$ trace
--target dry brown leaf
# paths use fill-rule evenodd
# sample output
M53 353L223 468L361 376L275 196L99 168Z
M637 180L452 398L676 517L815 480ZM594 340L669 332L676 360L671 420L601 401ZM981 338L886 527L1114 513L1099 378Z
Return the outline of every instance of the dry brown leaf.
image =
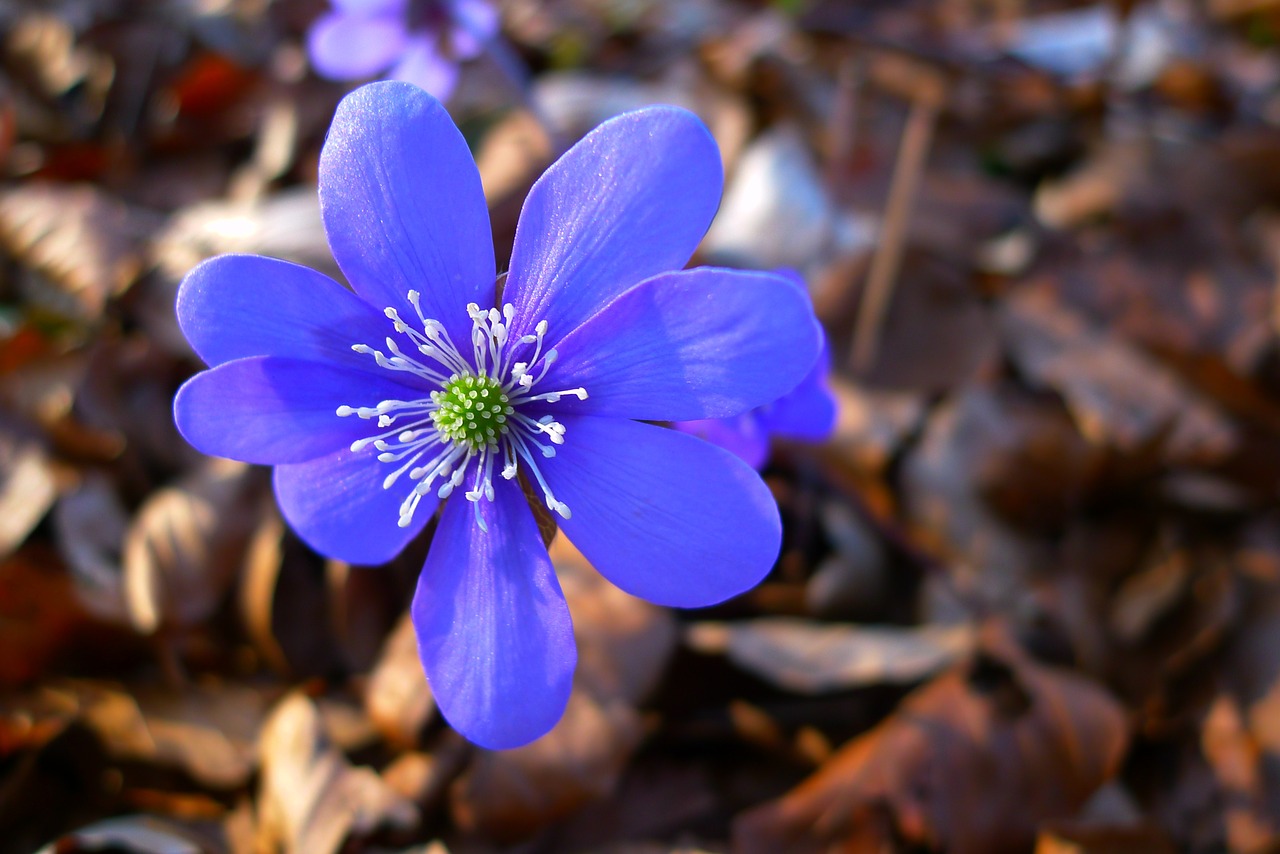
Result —
M1070 817L1093 792L1117 771L1128 740L1122 708L1096 685L1071 672L1036 664L1009 644L997 641L970 665L948 672L909 695L889 719L844 747L814 775L780 799L748 811L734 822L734 840L740 852L832 850L852 841L878 811L887 810L900 837L910 843L943 849L954 854L996 854L1027 851L1044 822Z
M326 589L321 560L300 540L289 532L272 502L266 510L246 549L238 600L240 614L254 648L269 666L282 675L317 675L331 672L341 664L329 621L330 591Z
M436 707L419 658L416 635L410 614L406 613L386 640L380 658L369 679L365 694L365 708L380 733L394 746L411 747L419 742L423 729L433 716Z
M1034 383L1059 391L1081 434L1092 443L1130 453L1159 442L1174 461L1217 461L1235 449L1239 439L1235 428L1216 407L1182 383L1175 374L1122 339L1091 327L1080 314L1057 302L1048 287L1026 287L1003 302L1001 327L1013 359Z
M1246 854L1273 850L1280 837L1268 812L1264 790L1261 747L1246 727L1238 704L1231 696L1221 695L1214 701L1204 722L1201 743L1203 753L1213 769L1224 798L1223 815L1227 842L1231 851Z
M153 224L146 218L91 186L28 184L0 193L0 245L11 255L40 274L41 280L31 280L30 285L47 282L54 287L41 287L27 294L29 300L56 314L84 321L97 321L108 299L120 294L132 284L142 268L141 240Z
M62 497L54 508L53 517L57 545L70 570L74 591L81 605L97 618L119 625L130 625L129 611L124 598L121 564L121 551L130 519L108 478L89 472L76 490Z
M913 627L830 625L784 618L766 618L732 623L697 623L686 632L687 643L698 652L726 654L736 665L792 692L811 694L871 685L912 683L932 675L972 652L977 633L969 625Z
M351 837L368 834L384 826L405 829L416 825L420 817L414 805L391 789L371 769L353 767L328 743L317 707L301 693L290 694L276 706L263 729L261 739L262 779L258 804L258 845L264 851L282 850L288 854L337 854Z
M481 831L497 840L512 841L523 839L551 823L612 792L643 732L638 712L622 700L597 700L577 682L561 721L548 734L526 746L506 751L481 751L451 790L451 813L460 828Z
M218 789L231 789L246 784L256 765L254 743L267 710L267 697L262 691L242 686L216 683L189 687L177 691L141 686L125 690L113 684L77 681L49 688L80 708L83 721L97 734L112 756L181 768L205 785Z
M255 472L246 464L210 458L193 474L179 484L155 492L139 510L126 535L122 554L126 600L134 627L149 634L164 625L190 625L205 619L218 607L236 572L250 532L257 519L255 510L259 481Z
M108 819L73 832L42 848L37 854L76 854L80 852L110 851L131 854L214 854L214 850L176 826L151 816L135 815Z
M58 492L55 476L50 462L39 442L21 437L15 430L0 422L0 558L7 556L23 542L53 504Z
M215 200L194 205L175 214L157 240L155 250L156 261L167 278L176 284L190 269L204 259L223 253L242 253L261 254L288 260L335 275L337 270L328 247L320 215L317 191L314 186L303 186L276 193L260 200L240 202Z

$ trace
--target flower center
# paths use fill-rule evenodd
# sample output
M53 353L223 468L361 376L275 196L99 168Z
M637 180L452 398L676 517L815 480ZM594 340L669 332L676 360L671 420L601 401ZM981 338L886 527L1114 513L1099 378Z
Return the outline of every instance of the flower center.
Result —
M464 375L448 383L443 390L431 392L431 399L437 406L431 417L438 432L455 443L465 445L473 451L497 443L500 435L508 432L507 417L515 413L509 397L495 377Z
M472 323L470 359L454 346L441 322L423 317L418 291L409 291L408 300L418 315L419 327L405 322L394 307L384 310L400 339L386 337L386 352L362 343L353 345L355 352L371 356L385 370L409 373L432 389L425 396L409 400L389 399L367 407L340 406L336 415L376 421L378 432L352 443L351 450L358 453L373 445L379 462L398 464L382 481L388 490L403 476L414 483L399 509L399 525L408 526L422 497L433 491L443 500L470 477L473 485L464 496L475 504L478 527L486 529L477 502L494 498L492 479L496 461L502 478L514 479L522 467L542 490L548 509L568 519L571 510L555 498L541 472L539 461L555 457L555 447L565 443L565 427L552 416L529 411L531 405L554 404L566 396L587 399L585 388L542 392L538 387L556 360L557 350L545 347L546 320L538 321L534 332L509 343L508 334L514 314L513 305L483 310L473 303L467 307ZM515 344L533 346L529 361L515 361ZM410 356L401 348L401 340L409 344Z

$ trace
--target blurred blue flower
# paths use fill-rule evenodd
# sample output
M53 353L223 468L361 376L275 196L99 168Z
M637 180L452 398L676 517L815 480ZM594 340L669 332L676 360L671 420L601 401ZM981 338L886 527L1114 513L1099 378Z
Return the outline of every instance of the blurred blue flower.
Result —
M446 497L412 607L422 661L442 713L463 735L488 748L516 747L546 733L564 712L576 659L570 616L519 477L598 570L625 591L657 603L692 608L716 603L752 587L769 571L780 547L780 521L771 494L751 468L723 449L645 421L730 417L776 399L798 383L817 356L820 332L806 297L780 275L709 268L682 270L717 210L723 179L718 150L706 127L690 113L670 106L639 110L605 122L554 163L532 188L521 212L508 274L498 288L488 214L480 179L464 140L438 101L404 82L381 82L358 89L341 102L323 148L319 174L321 210L331 250L355 293L311 269L257 256L224 256L202 263L185 278L178 295L178 320L195 350L211 367L185 383L175 399L175 420L186 439L205 453L274 466L274 489L286 520L318 552L357 564L384 563L420 532Z
M829 383L831 357L824 333L819 355L809 372L793 390L773 402L730 418L679 421L672 424L676 429L711 442L735 454L759 471L768 462L771 439L775 437L808 442L820 442L828 438L834 430L837 416L836 402ZM798 275L790 271L778 272L792 280L800 291L807 294L805 283Z
M442 101L450 97L458 78L458 62L478 56L484 44L496 34L499 22L497 11L487 0L331 0L334 10L318 19L308 33L307 49L313 66L321 76L336 80L362 80L379 74L418 85Z

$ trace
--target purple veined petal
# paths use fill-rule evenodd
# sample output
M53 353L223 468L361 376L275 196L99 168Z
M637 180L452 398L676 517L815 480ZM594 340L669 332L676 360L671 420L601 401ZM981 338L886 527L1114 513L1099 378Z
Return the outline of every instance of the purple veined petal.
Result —
M728 451L674 430L629 420L565 415L559 419L566 429L564 444L556 447L556 456L541 463L541 471L557 500L568 505L572 516L558 520L563 531L601 573L622 590L660 605L698 607L714 604L750 589L770 571L781 547L781 524L775 499L753 468Z
M547 733L561 717L569 697L577 657L569 611L527 501L516 482L494 478L494 501L470 502L459 494L447 501L420 578L411 611L418 638L419 652L434 695L445 719L467 739L490 749L513 749ZM483 532L476 523L477 505L488 530Z
M482 50L484 43L492 39L499 29L499 15L497 9L487 0L452 0L454 26L451 33L451 48L456 59L469 59L478 55Z
M307 36L308 55L316 72L323 77L335 80L356 80L374 76L391 66L404 51L408 36L401 18L393 15L366 16L339 12L322 16L310 29Z
M709 442L734 454L756 470L762 469L769 456L769 435L761 426L755 413L746 413L730 418L674 422L672 426L679 431Z
M776 401L758 409L757 416L762 428L769 433L800 440L819 442L829 437L834 430L838 412L835 398L829 383L831 360L829 346L824 332L820 353L812 368L796 388Z
M696 249L718 207L724 178L719 151L706 126L694 114L674 106L644 108L606 121L572 147L538 179L525 200L517 228L504 300L516 306L512 337L530 332L538 321L547 320L551 346L616 297L648 277L683 267Z
M377 15L387 15L403 17L409 0L330 0L332 6L336 9L349 15L370 17Z
M420 291L423 314L442 323L456 346L467 351L472 324L465 307L473 302L486 307L493 304L495 267L488 212L476 167L462 136L441 104L416 86L398 81L383 81L358 88L340 102L321 155L319 185L322 216L333 255L358 295L376 308L397 307L407 322L416 317L406 297L410 290Z
M352 352L352 344L364 343L377 348L394 329L390 321L331 278L301 265L254 255L222 255L199 264L184 279L177 294L176 311L180 327L197 354L210 366L250 356L277 356L327 362L381 372L372 357Z
M427 394L370 373L312 362L268 356L233 360L191 377L179 390L174 399L174 421L185 439L202 453L258 464L297 463L330 454L359 439L378 433L376 421L336 415L339 406L374 406L386 399L415 400Z
M564 398L555 405L556 416L565 411L648 420L689 420L730 417L772 401L794 388L813 364L819 350L820 330L807 297L784 278L769 273L706 268L657 275L621 295L557 344L559 358L539 385L539 390L586 388L587 400Z
M422 530L433 515L438 501L433 493L422 498L409 525L403 528L398 525L400 505L414 484L403 477L388 489L383 489L383 480L395 469L392 465L379 463L372 447L355 453L346 447L338 452L301 463L276 466L273 473L273 485L282 514L293 529L311 548L323 555L359 565L377 565L391 560Z
M456 62L443 56L436 47L437 35L431 32L410 38L406 49L398 64L391 71L388 77L416 85L441 101L447 100L455 87L459 73Z

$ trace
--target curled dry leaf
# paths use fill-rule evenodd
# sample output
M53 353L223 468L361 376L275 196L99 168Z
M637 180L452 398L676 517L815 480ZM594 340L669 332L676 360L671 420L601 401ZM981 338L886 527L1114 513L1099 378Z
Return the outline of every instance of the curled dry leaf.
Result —
M82 720L95 732L113 757L181 768L203 784L216 789L232 789L246 784L256 765L254 742L267 710L266 693L246 686L212 683L174 691L142 686L125 690L112 684L76 681L49 688L79 709Z
M313 703L300 693L291 694L276 706L261 734L262 781L258 805L258 848L264 851L282 850L288 854L336 854L353 837L368 834L384 826L404 829L416 825L420 817L414 805L391 789L372 769L352 767L327 740L319 713Z
M996 641L970 664L955 668L909 695L889 719L843 747L824 767L785 796L745 813L734 824L734 841L741 852L832 850L867 840L879 822L890 822L892 837L958 854L997 854L1027 851L1043 823L1069 817L1117 770L1127 744L1126 718L1120 706L1097 685L1070 672L1033 663L1009 644Z
M259 254L285 259L329 273L336 273L336 267L326 241L315 187L302 186L279 192L260 200L238 202L214 201L194 205L175 214L156 241L155 259L160 269L175 285L193 267L204 259L223 253L242 253Z
M28 184L0 192L0 245L10 255L40 274L54 288L27 294L28 299L57 314L85 321L97 321L107 300L129 288L142 269L143 260L141 242L152 224L149 218L92 187Z
M979 468L1003 448L1015 447L1026 431L1018 429L1014 400L1001 389L972 387L939 406L929 420L919 443L905 461L902 473L902 492L907 517L920 540L955 561L953 577L957 585L989 602L1006 605L1027 600L1027 569L1043 562L1042 544L1006 523L978 494Z
M123 569L126 600L132 622L140 632L152 633L165 624L190 625L207 617L218 607L239 565L249 534L257 520L255 497L261 484L255 472L245 464L211 458L181 483L155 492L138 512L125 537Z
M151 816L136 815L118 817L102 821L68 834L39 850L36 854L74 854L80 852L120 851L129 854L211 854L211 849L177 827Z
M1002 303L1001 329L1014 360L1031 381L1059 392L1082 435L1092 443L1131 453L1158 442L1175 462L1202 462L1219 460L1234 450L1240 441L1235 428L1215 406L1180 381L1174 373L1120 338L1092 328L1080 314L1057 302L1047 287L1029 287L1012 295Z
M812 694L871 685L909 683L931 676L973 651L976 633L969 625L912 627L829 625L787 618L766 618L732 623L699 623L691 626L685 637L690 646L701 653L725 653L735 664L789 691Z
M82 606L100 620L127 626L130 620L123 589L121 554L130 519L108 478L90 472L76 490L62 497L54 508L53 520L58 548L70 571L75 595Z
M675 628L670 612L625 594L600 577L562 535L552 543L551 554L574 621L580 659L573 692L563 718L551 732L525 747L503 752L481 751L450 793L453 818L463 828L476 829L501 840L518 840L612 792L643 734L636 703L655 685L675 645Z
M423 729L433 716L435 704L419 658L416 635L410 615L406 613L386 640L379 660L370 677L365 695L365 707L370 718L387 741L394 745L408 747L418 744Z
M57 495L57 486L51 464L39 443L23 437L9 425L0 421L0 558L8 555L21 544L49 510Z

